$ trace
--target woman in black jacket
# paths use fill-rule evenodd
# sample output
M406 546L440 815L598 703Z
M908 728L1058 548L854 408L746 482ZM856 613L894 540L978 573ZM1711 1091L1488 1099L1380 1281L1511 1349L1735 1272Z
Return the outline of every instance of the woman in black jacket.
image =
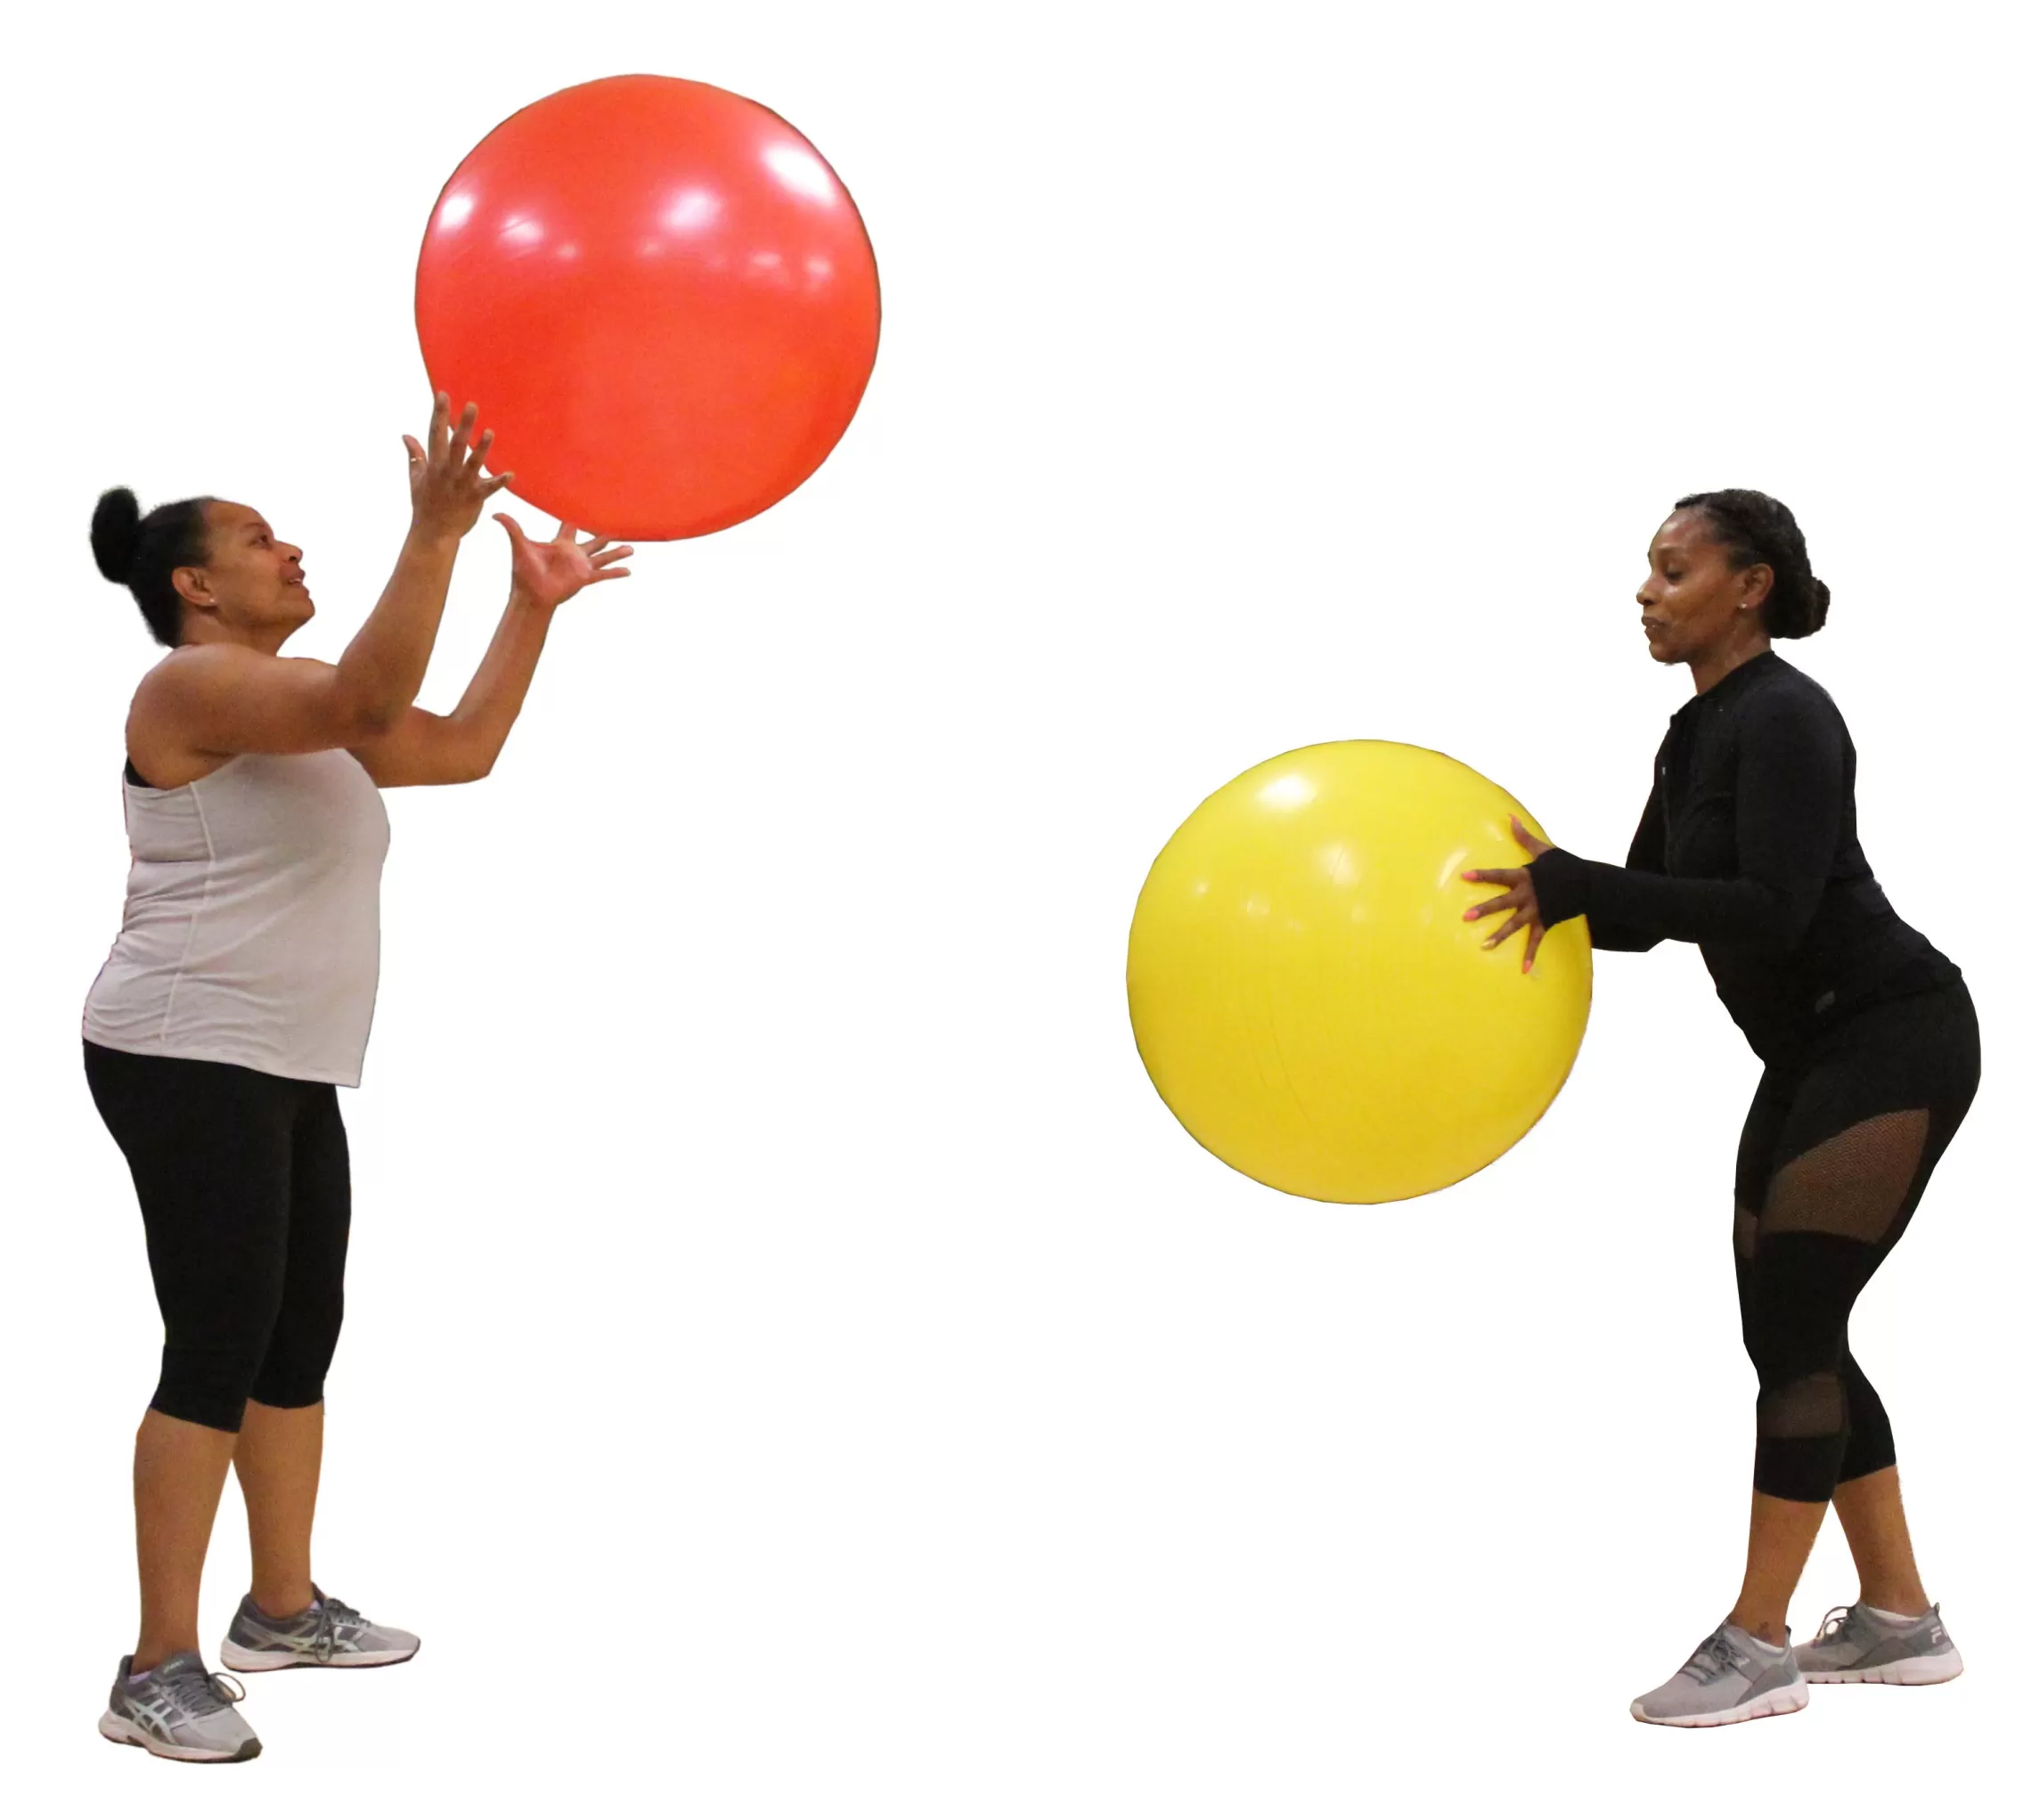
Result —
M1904 1517L1889 1419L1847 1347L1847 1318L1860 1292L1905 1230L1935 1167L1972 1103L1980 1071L1978 1019L1958 968L1893 911L1856 839L1854 745L1831 698L1770 647L1820 630L1830 602L1791 512L1763 494L1733 489L1683 498L1654 538L1639 603L1653 660L1690 665L1696 693L1673 717L1626 868L1584 861L1514 828L1530 864L1464 875L1504 888L1467 916L1509 912L1489 946L1527 928L1526 967L1548 926L1585 915L1595 948L1645 951L1665 938L1697 942L1722 1000L1766 1067L1741 1139L1736 1171L1734 1252L1743 1335L1760 1383L1748 1567L1735 1607L1673 1679L1632 1704L1639 1720L1702 1726L1799 1710L1809 1681L1941 1682L1960 1673L1961 1661L1921 1583ZM1831 1499L1861 1576L1857 1603L1831 1613L1815 1641L1791 1651L1785 1612Z

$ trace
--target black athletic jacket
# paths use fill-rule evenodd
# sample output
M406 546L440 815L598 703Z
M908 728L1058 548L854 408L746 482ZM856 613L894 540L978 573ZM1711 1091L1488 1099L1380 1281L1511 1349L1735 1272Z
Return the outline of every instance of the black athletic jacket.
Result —
M1874 877L1856 837L1855 747L1826 690L1771 650L1747 661L1675 714L1655 762L1653 788L1624 869L1551 850L1529 867L1546 925L1586 915L1595 948L1644 951L1667 937L1697 943L1723 1002L1761 1057L1795 1054L1799 1040L1839 1014L1877 1000L1958 980L1959 969L1895 912Z

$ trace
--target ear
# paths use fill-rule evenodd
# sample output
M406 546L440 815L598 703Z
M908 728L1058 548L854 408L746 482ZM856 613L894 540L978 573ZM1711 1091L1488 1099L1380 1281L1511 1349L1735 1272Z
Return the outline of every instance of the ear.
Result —
M216 611L216 603L212 600L210 585L203 569L196 567L181 567L173 571L171 578L173 586L187 608L202 612Z
M1742 611L1759 609L1768 599L1774 579L1774 571L1767 563L1756 563L1741 572L1743 591L1740 607Z

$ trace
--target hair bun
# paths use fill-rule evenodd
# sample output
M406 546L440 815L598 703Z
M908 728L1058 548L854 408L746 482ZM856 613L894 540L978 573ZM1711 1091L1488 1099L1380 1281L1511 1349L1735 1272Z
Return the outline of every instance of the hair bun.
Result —
M129 488L110 489L101 496L93 516L91 535L93 552L101 574L108 580L126 585L134 573L141 517L137 498Z

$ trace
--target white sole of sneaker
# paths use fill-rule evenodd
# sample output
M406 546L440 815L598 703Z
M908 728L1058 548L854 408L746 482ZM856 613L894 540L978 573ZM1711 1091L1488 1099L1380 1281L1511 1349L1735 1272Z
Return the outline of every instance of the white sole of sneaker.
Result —
M1644 1711L1641 1700L1631 1702L1631 1715L1642 1722L1685 1728L1710 1727L1788 1714L1804 1709L1810 1696L1803 1682L1781 1687L1741 1706L1709 1713L1672 1717L1653 1717Z
M1866 1684L1912 1686L1937 1685L1956 1677L1963 1672L1963 1663L1956 1649L1951 1647L1938 1654L1907 1658L1877 1668L1864 1669L1806 1671L1807 1681L1827 1685L1858 1685Z
M222 1645L220 1655L222 1666L236 1673L257 1673L299 1668L369 1668L394 1665L412 1659L419 1650L347 1653L322 1661L311 1654L291 1651L252 1651L228 1641Z
M143 1748L151 1754L171 1760L202 1763L226 1763L249 1760L260 1754L261 1747L257 1738L250 1738L234 1751L228 1752L198 1747L175 1745L159 1739L131 1721L110 1710L102 1715L97 1726L101 1734L111 1742Z

